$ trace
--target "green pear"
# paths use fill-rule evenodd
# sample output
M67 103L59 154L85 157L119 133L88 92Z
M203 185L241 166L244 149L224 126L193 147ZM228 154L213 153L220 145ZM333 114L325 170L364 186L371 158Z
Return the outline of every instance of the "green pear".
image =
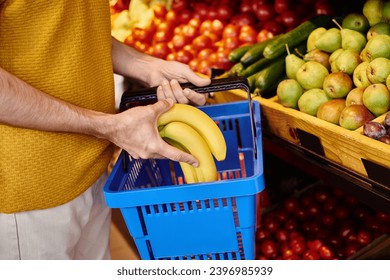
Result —
M368 61L372 61L374 59L378 57L384 57L390 59L390 37L389 35L381 34L376 34L378 35L372 37L367 43L365 48Z
M363 93L363 102L364 106L368 108L375 116L379 116L389 111L390 107L390 93L386 85L382 84L372 84L365 89Z
M390 35L390 23L386 22L380 22L371 27L370 28L367 33L367 40L369 40L374 36L378 34L381 34Z
M276 91L279 102L285 107L297 109L298 107L298 101L304 91L301 85L294 79L285 79L278 84L277 89Z
M337 58L335 62L339 70L348 74L348 75L352 75L354 70L362 61L361 61L359 53L355 51L348 49L347 50L343 50Z
M326 52L331 53L340 48L341 48L342 41L341 34L340 30L337 28L330 28L324 33L319 37L315 43L315 48Z
M346 106L346 100L342 98L336 98L338 99L333 99L326 102L320 105L317 111L317 115L316 115L318 118L337 125L339 124L339 119L342 111Z
M315 49L315 44L319 37L327 31L327 29L323 27L319 27L315 29L309 34L309 35L307 39L307 52L311 51L311 50Z
M340 48L330 54L329 58L329 62L330 64L335 61L338 56L343 50L344 49Z
M365 47L360 53L360 59L365 62L369 62L369 60L367 56L367 48Z
M386 85L389 91L390 91L390 75L389 75L386 80Z
M363 89L370 85L371 83L367 76L367 72L366 70L369 63L368 61L364 61L360 63L355 69L352 76L355 87L359 88L363 88Z
M384 0L368 0L364 3L362 13L363 11L363 15L365 15L369 23L371 27L381 21L382 17L382 12L384 4Z
M342 28L339 24L334 18L333 21L340 29L341 43L341 47L345 50L350 49L355 51L359 53L363 50L367 42L366 36L359 32L358 31L346 28Z
M296 78L297 80L305 90L307 90L315 88L320 88L322 89L324 79L329 73L328 69L320 63L316 61L308 61L303 64L298 70L296 74Z
M385 22L389 23L390 21L390 1L386 1L384 4L384 5L382 9L382 17L381 21L384 22Z
M359 13L349 13L343 18L341 26L344 28L354 30L364 34L367 32L370 27L368 20L363 14Z
M374 119L374 115L363 105L356 104L352 104L354 105L346 106L340 114L339 123L340 126L349 130L355 130L364 125L365 122L369 121Z
M349 106L354 104L358 104L363 105L363 95L364 89L362 88L353 88L348 94L345 99L346 101L346 106Z
M347 95L353 87L353 83L351 77L347 74L343 72L333 72L335 73L331 73L325 77L323 85L323 89L329 98L343 98L347 96Z
M376 58L370 62L369 63L366 70L367 76L370 82L374 84L376 83L380 83L385 84L387 78L390 74L390 60L386 58L382 57L377 57L379 58Z
M285 62L286 76L291 79L296 79L296 73L301 66L306 62L295 54L291 54L287 45L286 46L287 54L285 58Z
M306 61L316 61L320 63L326 67L329 71L331 69L329 61L330 54L327 52L317 49L313 49L304 55L303 60Z
M317 88L313 88L304 92L298 101L298 107L300 111L308 114L314 116L316 116L318 109L320 105L330 100L330 99L322 89Z

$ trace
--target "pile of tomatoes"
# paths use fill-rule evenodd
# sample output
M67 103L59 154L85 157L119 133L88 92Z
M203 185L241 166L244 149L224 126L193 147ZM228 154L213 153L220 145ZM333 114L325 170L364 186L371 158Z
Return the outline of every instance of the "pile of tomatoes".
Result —
M295 9L292 0L243 0L239 1L223 0L203 0L199 1L189 0L173 0L171 9L167 10L164 5L158 5L154 7L154 19L147 28L133 28L129 36L125 39L125 43L141 51L163 59L180 61L189 65L193 70L209 76L212 68L228 70L232 67L232 62L228 58L230 52L237 47L263 41L275 35L289 30L316 13L309 9L303 9L302 7L314 7L315 0L300 0L304 2L312 1L312 5L302 4L300 9ZM318 13L331 13L330 4L328 10L318 11Z
M262 215L260 225L256 233L257 259L283 259L288 260L292 259L317 260L347 259L352 257L360 250L382 235L390 233L390 216L382 212L373 210L354 197L345 193L338 188L325 185L315 185L298 196L290 196L283 200L274 210L266 212Z

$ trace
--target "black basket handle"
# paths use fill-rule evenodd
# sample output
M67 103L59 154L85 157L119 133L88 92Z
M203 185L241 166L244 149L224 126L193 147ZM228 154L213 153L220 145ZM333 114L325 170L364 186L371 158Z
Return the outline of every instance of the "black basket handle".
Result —
M198 87L190 83L184 83L180 84L183 89L188 88L193 90L199 93L206 93L217 92L235 89L242 89L248 92L250 92L247 79L244 77L229 77L227 78L212 79L210 84L206 86L202 87ZM127 90L122 94L120 106L120 112L136 106L146 105L151 104L157 102L157 87L152 87L150 88L143 88L135 90ZM250 93L247 97L250 98Z

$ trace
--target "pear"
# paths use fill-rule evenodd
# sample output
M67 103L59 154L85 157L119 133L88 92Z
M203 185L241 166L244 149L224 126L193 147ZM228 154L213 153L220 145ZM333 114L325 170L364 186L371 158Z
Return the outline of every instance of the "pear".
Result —
M348 74L348 75L352 75L355 68L363 61L361 61L359 53L356 52L352 50L346 49L348 50L343 50L337 58L335 62L339 70Z
M344 49L340 48L336 50L330 54L329 58L329 62L330 64L335 61L338 56L343 50Z
M356 67L353 73L353 77L352 75L354 85L358 88L363 88L363 89L370 85L371 83L367 76L367 72L366 70L369 63L368 61L363 61Z
M339 123L340 126L349 130L355 130L360 127L363 126L366 121L369 121L374 119L374 115L363 105L353 104L354 105L346 106L340 114Z
M318 109L320 105L330 100L330 99L322 89L317 88L313 88L304 92L298 101L298 107L300 111L308 114L314 116L316 116Z
M363 15L365 15L369 22L370 26L372 26L380 22L382 18L382 12L384 4L384 0L368 0L364 3L362 13L363 11Z
M365 47L360 53L360 59L365 62L369 62L369 60L367 56L367 48Z
M353 87L353 83L351 77L347 74L343 72L334 72L325 77L323 85L323 89L329 98L343 98L347 96L347 95Z
M368 61L372 61L374 59L378 57L384 57L390 59L390 37L389 35L381 34L376 34L378 35L372 37L367 43L365 48Z
M341 42L341 47L345 50L349 49L355 51L359 53L363 50L367 42L366 36L359 32L355 30L350 29L341 27L336 20L333 20L334 23L339 26L340 30Z
M363 95L364 89L362 88L353 88L348 94L345 99L346 103L346 106L349 106L354 104L358 104L363 105Z
M318 118L337 125L339 124L339 119L342 111L346 106L346 100L342 98L336 98L338 99L333 99L321 104L317 111L317 115L316 115Z
M316 61L308 61L303 64L298 70L296 74L296 78L297 80L305 90L307 90L315 88L320 88L322 89L324 79L329 73L328 69L320 63Z
M379 58L376 58L370 62L369 63L366 70L367 76L370 82L374 84L377 83L381 83L385 84L387 78L390 74L390 60L386 58L382 57L377 57Z
M340 48L341 48L342 44L341 31L337 28L330 28L324 33L319 37L315 43L315 48L326 52L331 53Z
M316 61L320 63L326 67L329 71L331 69L329 61L330 54L324 51L317 49L313 49L304 55L303 60L306 61Z
M363 14L357 13L349 13L343 18L341 26L344 28L354 30L359 32L363 34L367 34L366 33L370 27L368 20Z
M291 54L289 50L287 43L286 46L287 54L285 58L285 62L286 76L291 79L296 79L296 73L301 66L306 62L295 54Z
M390 21L390 1L386 1L384 4L384 5L382 9L382 17L381 21L384 22L385 22L389 23Z
M365 107L366 107L377 117L389 111L390 107L390 93L386 85L382 84L372 84L365 89L363 93L363 103Z
M279 102L285 107L297 109L298 107L298 101L304 91L301 85L294 79L285 79L278 84L277 89L276 91Z
M311 50L315 49L315 44L319 37L327 31L327 29L323 27L319 27L315 29L309 34L309 35L307 39L307 52L311 51Z
M367 40L369 40L374 36L378 34L381 34L390 35L390 23L386 22L380 22L376 24L369 29L366 36L367 36Z
M386 80L386 85L389 91L390 91L390 75L389 75Z

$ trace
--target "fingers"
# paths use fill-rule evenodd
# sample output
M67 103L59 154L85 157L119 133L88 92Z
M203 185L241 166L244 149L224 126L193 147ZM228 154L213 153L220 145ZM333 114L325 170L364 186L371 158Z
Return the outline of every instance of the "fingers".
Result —
M211 79L206 77L202 77L197 74L194 72L188 67L183 69L184 70L182 74L186 79L189 82L199 87L206 86L210 84L211 83Z
M199 167L199 163L198 161L194 156L168 144L164 142L166 144L161 151L164 151L162 155L166 158L172 160L172 161L183 162L187 163L195 167Z
M190 101L186 96L183 91L178 81L174 79L169 82L166 80L163 81L161 85L157 88L157 96L158 100L169 99L171 99L178 102L179 103L188 104Z

